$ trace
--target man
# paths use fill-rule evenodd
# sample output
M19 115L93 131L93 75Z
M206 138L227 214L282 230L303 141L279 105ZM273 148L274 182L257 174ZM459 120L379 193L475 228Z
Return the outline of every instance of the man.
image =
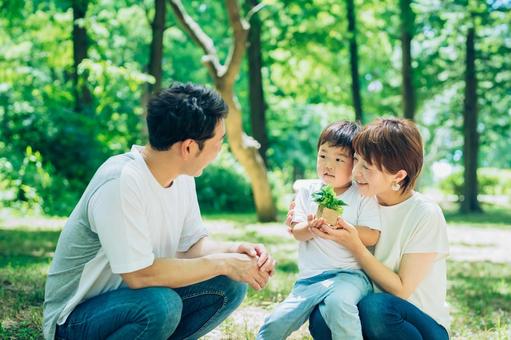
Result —
M198 176L220 151L225 132L224 119L227 114L227 106L216 92L196 85L174 84L149 101L147 120L149 143L145 147L133 146L130 152L109 158L97 171L68 220L60 236L46 284L44 311L44 338L117 339L138 339L197 338L211 331L239 306L245 295L248 282L255 290L264 287L273 271L275 262L262 245L218 242L210 240L201 219L193 177Z

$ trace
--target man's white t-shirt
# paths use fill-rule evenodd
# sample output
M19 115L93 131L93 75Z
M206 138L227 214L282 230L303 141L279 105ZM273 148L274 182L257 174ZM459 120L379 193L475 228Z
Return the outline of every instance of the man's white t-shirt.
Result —
M199 240L207 235L207 231L202 222L196 195L194 178L187 176L178 176L169 188L162 187L153 176L140 153L143 147L133 146L131 152L133 159L124 165L119 176L103 184L91 197L88 204L88 217L91 230L98 235L101 246L95 257L84 266L76 292L68 301L58 319L57 324L63 324L75 307L85 299L121 287L122 279L119 274L133 272L150 266L158 257L175 257L177 252L186 251Z
M381 219L384 230L375 248L375 257L393 271L398 272L403 255L415 253L438 253L431 270L419 285L408 300L448 330L450 326L450 321L446 299L447 278L446 273L446 259L449 251L448 244L446 222L440 207L420 193L414 192L410 198L399 204L391 206L380 206ZM375 291L381 291L381 289L375 285Z
M359 264L348 250L334 241L328 240L319 237L315 237L310 240L300 242L298 254L299 278L305 278L317 275L329 270L344 269L360 269ZM357 184L353 183L351 187L345 192L336 197L348 204L344 208L342 216L346 221L353 225L367 227L377 230L381 230L381 225L378 205L375 197L365 197L360 194ZM307 220L307 214L316 214L318 205L312 198L312 193L319 191L323 185L320 180L308 180L299 188L295 201L296 204L293 222L299 223Z

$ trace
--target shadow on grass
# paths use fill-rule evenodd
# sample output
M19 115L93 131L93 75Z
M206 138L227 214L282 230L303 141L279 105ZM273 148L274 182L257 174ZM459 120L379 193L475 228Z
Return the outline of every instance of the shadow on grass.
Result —
M507 264L499 264L488 262L450 262L449 264L448 277L449 281L448 298L449 303L454 307L451 311L453 319L453 329L458 334L473 332L474 329L481 330L485 330L498 329L502 325L511 324L511 267Z
M507 228L511 229L511 209L508 209L491 205L482 205L483 211L482 213L471 213L465 214L455 210L448 210L444 211L446 219L449 224L461 224L469 226L485 228L485 227L502 228Z
M44 285L49 264L59 236L59 231L51 231L16 229L0 229L0 298L2 302L0 306L0 339L42 339L41 329L42 317L42 307L44 299Z

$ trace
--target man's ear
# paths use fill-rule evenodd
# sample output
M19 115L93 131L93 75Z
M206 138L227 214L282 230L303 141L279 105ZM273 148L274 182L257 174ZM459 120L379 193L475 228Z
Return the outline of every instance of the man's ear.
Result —
M404 180L407 176L407 172L404 170L399 170L395 175L395 182L399 183Z
M186 160L190 157L196 153L195 150L197 146L196 142L192 139L187 139L183 141L182 140L180 147L180 153L182 157Z

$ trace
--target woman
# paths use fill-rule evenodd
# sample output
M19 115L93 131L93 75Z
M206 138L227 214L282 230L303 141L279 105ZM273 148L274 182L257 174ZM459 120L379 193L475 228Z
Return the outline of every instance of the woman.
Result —
M310 229L316 236L336 241L351 251L374 284L376 292L365 297L358 305L363 334L366 339L448 339L449 317L446 302L446 257L448 253L448 245L445 219L439 206L413 190L423 164L423 150L422 139L418 130L411 121L400 119L380 119L365 127L355 138L353 142L356 154L353 177L358 184L362 194L366 196L376 196L380 208L382 232L373 254L361 243L356 228L339 218L339 229L335 230L325 226ZM332 336L317 307L310 317L310 333L317 339L328 339Z

